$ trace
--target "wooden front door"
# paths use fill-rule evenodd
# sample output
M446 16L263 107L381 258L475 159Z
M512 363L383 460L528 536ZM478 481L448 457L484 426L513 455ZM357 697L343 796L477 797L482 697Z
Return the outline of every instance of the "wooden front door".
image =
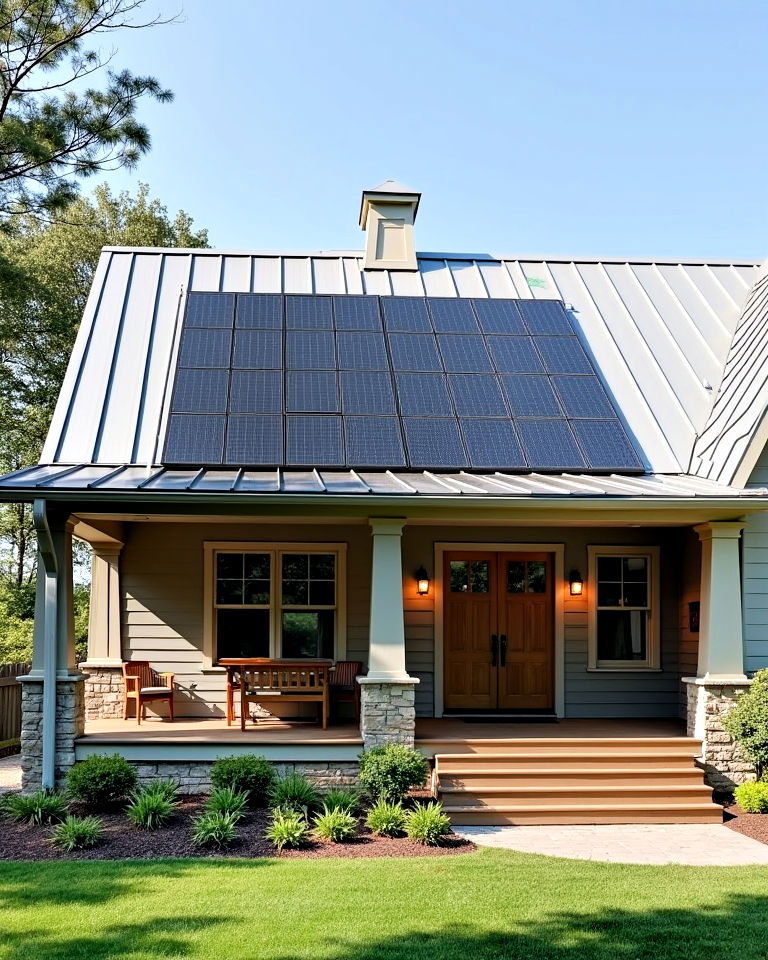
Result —
M446 554L443 580L445 705L447 709L481 710L548 709L553 708L553 606L552 559L548 553L494 553L459 551Z

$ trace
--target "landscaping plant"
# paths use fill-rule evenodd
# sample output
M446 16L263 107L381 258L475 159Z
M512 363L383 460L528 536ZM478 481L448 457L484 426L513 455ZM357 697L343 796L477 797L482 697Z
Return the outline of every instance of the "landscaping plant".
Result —
M722 720L724 729L740 746L747 759L754 764L759 779L768 768L768 668L756 672L748 689L738 697L735 706L724 714Z
M393 837L401 836L405 830L406 815L400 803L392 803L380 799L369 811L366 818L366 824L373 834L378 836Z
M375 747L360 756L359 781L368 795L376 801L383 800L395 803L403 800L410 789L423 786L429 771L427 760L417 751L402 744L388 744L383 746Z
M50 823L62 820L66 817L68 810L65 797L59 793L44 789L40 789L29 795L14 793L5 795L0 801L0 808L11 819L16 822L27 822L35 824Z
M132 796L126 812L129 820L134 826L145 829L156 829L165 825L173 815L177 806L177 800L169 798L168 791L164 791L157 787L150 786L136 791Z
M142 793L150 793L160 795L173 802L177 801L179 784L174 778L159 780L153 780L141 788Z
M211 772L212 787L229 787L237 791L246 791L249 796L249 804L254 807L264 806L270 789L276 779L275 769L263 756L251 754L222 757L214 762Z
M104 809L126 799L134 790L136 783L136 772L133 766L120 755L93 755L71 767L67 775L67 791L71 798L95 809Z
M208 813L214 813L219 812L232 815L237 821L245 815L249 797L247 791L239 791L229 786L214 788L205 803L204 810Z
M734 792L734 796L737 802L744 812L749 813L768 813L768 782L760 781L755 782L748 782L738 785Z
M354 838L357 831L357 822L355 818L349 811L339 808L329 809L326 805L321 813L314 818L315 832L320 837L335 843L344 842Z
M431 846L439 845L444 837L452 831L449 818L443 811L442 803L436 802L428 803L416 803L413 809L407 812L405 816L405 829L408 837L420 843Z
M292 773L274 783L269 793L269 801L271 806L284 812L295 812L301 814L306 818L310 813L319 808L320 804L318 793L312 784L303 775Z
M193 820L192 841L195 845L208 847L212 846L223 847L229 846L236 838L237 834L236 827L238 817L233 814L217 811L213 812L204 812Z
M305 818L299 813L292 811L284 812L278 808L274 813L272 821L266 831L265 836L275 847L279 852L286 848L300 848L307 843L309 835L309 829Z
M102 822L98 817L69 815L53 828L50 839L53 844L66 852L93 847L102 837Z
M359 795L356 791L338 788L333 788L324 793L321 799L324 806L330 810L340 809L352 814L354 814L358 808L360 801Z

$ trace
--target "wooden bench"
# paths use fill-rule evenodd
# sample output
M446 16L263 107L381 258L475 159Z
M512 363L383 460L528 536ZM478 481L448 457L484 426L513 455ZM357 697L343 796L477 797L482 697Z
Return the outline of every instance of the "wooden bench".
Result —
M228 700L228 725L234 718L234 687L237 679L240 693L240 718L241 730L245 731L248 702L255 702L263 705L284 702L300 703L311 702L320 704L320 717L323 729L327 729L329 710L329 672L332 665L328 661L251 659L245 660L221 660L221 664L228 668L228 684L233 694Z

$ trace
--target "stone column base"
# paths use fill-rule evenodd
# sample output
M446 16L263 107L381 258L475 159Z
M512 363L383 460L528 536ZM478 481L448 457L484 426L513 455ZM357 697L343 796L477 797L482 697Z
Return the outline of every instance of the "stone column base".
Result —
M365 750L390 743L399 743L413 748L415 736L415 689L418 679L410 678L401 681L373 680L364 677L357 680L361 683L361 733Z
M56 716L55 775L56 787L62 786L67 772L75 762L75 740L84 732L84 679L81 674L57 679ZM21 745L22 791L28 793L40 789L42 781L43 681L35 677L23 677L22 682L22 718Z
M85 699L85 721L103 719L122 718L123 683L122 664L111 666L100 664L91 665L87 662L80 665L80 669L85 673L84 695Z
M735 705L737 697L749 687L750 680L715 680L693 677L682 678L687 690L687 735L702 741L702 752L698 760L705 772L707 782L716 790L731 790L737 784L755 778L755 769L744 757L739 746L722 727L722 716Z

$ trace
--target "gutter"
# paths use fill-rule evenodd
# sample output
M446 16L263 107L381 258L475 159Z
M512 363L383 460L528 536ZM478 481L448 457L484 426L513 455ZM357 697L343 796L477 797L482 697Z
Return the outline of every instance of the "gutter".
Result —
M43 682L42 739L42 788L55 789L56 689L57 643L58 565L53 541L48 522L46 500L36 499L33 504L33 520L38 540L38 549L44 572L44 587Z

